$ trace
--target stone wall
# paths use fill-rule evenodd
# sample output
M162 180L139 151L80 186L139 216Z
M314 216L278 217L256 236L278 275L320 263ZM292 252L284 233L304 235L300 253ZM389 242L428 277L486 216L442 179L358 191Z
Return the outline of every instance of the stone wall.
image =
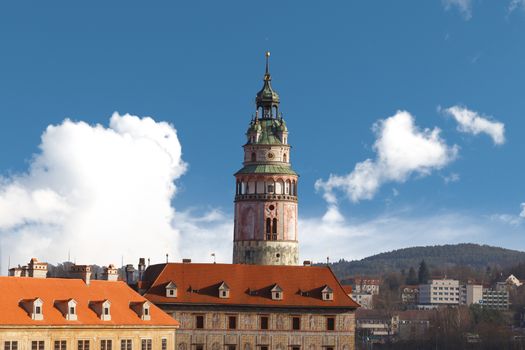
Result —
M266 265L299 265L299 259L298 242L268 241L235 241L233 247L233 263Z
M196 350L202 348L202 350L223 350L230 346L238 350L260 350L262 346L268 347L268 350L288 350L292 347L297 347L302 350L320 350L328 348L335 350L353 350L355 333L355 313L351 311L344 312L340 311L310 312L306 309L298 310L288 310L281 312L269 309L238 311L211 310L207 309L182 311L168 310L166 305L165 310L180 322L181 326L176 335L176 350ZM237 329L228 329L228 316L237 316ZM196 329L196 315L204 316L204 329ZM300 330L292 330L292 317L300 317ZM269 320L268 329L262 331L260 321L262 316L267 316ZM333 317L335 321L335 330L327 330L327 317Z
M54 340L60 341L66 340L66 350L77 350L78 340L90 340L89 349L94 350L100 349L100 341L112 339L112 350L120 350L120 339L132 339L132 350L141 350L141 339L152 339L152 350L161 350L161 341L164 337L167 341L167 349L171 350L175 348L175 328L147 327L135 327L135 328L120 326L117 327L107 326L97 328L93 327L69 326L52 327L40 326L30 326L26 327L1 325L0 328L0 345L3 350L5 341L18 341L18 350L31 350L31 345L32 341L44 341L44 350L54 350Z

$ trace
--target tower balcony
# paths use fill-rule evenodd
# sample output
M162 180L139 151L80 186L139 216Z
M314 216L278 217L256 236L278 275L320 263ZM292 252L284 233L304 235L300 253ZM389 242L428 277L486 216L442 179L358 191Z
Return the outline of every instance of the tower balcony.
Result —
M267 200L271 201L276 200L283 200L288 201L297 202L298 200L297 196L295 196L287 194L273 194L269 193L263 194L264 193L257 194L253 193L251 194L237 194L235 197L235 202L240 201L263 200Z

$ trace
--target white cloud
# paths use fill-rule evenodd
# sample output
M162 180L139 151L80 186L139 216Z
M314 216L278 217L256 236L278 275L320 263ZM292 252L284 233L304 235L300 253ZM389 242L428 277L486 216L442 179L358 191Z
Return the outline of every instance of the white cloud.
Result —
M496 221L507 224L513 226L517 226L522 224L523 218L520 216L512 214L494 214L490 216L491 220Z
M513 227L509 229L507 223L500 223L489 218L473 216L466 214L448 212L434 215L414 217L410 212L405 214L396 213L380 215L374 218L368 219L354 218L350 220L345 220L340 212L338 221L327 220L326 216L319 218L301 218L299 222L301 259L322 262L329 256L331 261L336 261L343 258L348 260L359 259L378 253L407 247L433 245L464 243L468 242L508 247L515 249L524 249L525 245L515 245L516 241L522 242L521 238L524 232L520 227ZM494 235L494 231L502 234ZM337 208L331 207L332 212Z
M172 223L177 216L170 202L177 190L174 182L185 172L186 166L181 157L181 147L174 127L167 123L129 115L122 116L116 113L110 119L109 127L65 120L61 125L49 126L42 136L39 153L34 156L27 173L0 179L0 233L4 266L9 254L13 263L26 263L31 256L52 262L65 260L69 250L77 262L103 264L120 263L121 255L129 262L135 263L139 256L151 257L153 261L162 259L163 254L178 255L180 229Z
M454 7L458 9L464 18L465 20L469 20L472 16L472 0L442 0L443 5L444 5L446 10L448 10Z
M443 179L446 184L457 182L460 180L460 175L456 173L451 173L451 174L447 176L443 176Z
M525 203L521 203L521 209L520 216L521 218L525 218Z
M442 168L455 159L458 151L458 146L448 146L440 136L439 128L421 130L415 125L413 116L405 111L398 111L395 115L376 123L373 128L376 135L376 140L373 147L376 153L376 159L368 159L355 165L354 170L349 174L342 176L331 174L327 181L317 180L315 185L317 190L322 190L324 198L328 203L335 204L338 200L333 190L338 189L343 191L354 202L373 198L382 184L388 182L404 182L414 173L422 176L430 174L433 170Z
M509 4L507 9L509 14L515 11L516 9L520 8L525 9L525 0L511 0Z
M458 130L461 132L477 135L484 132L490 136L495 144L500 145L505 142L505 128L504 124L498 121L492 120L494 118L481 115L476 112L460 106L453 106L443 110L443 111L453 117L458 123Z

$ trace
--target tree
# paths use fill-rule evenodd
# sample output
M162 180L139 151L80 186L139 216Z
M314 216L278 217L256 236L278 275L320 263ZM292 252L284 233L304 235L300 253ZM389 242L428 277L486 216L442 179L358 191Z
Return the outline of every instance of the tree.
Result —
M430 278L430 273L426 264L424 260L422 260L419 267L418 274L418 280L420 284L426 284Z
M406 279L406 284L409 285L414 285L418 284L419 281L414 268L412 267L410 267L407 278Z

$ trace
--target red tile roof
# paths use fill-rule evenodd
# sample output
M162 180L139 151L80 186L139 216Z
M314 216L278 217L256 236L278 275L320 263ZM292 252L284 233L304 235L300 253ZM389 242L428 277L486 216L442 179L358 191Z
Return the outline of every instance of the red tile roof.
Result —
M179 323L154 305L150 307L151 320L142 320L130 307L130 303L147 300L133 290L123 282L115 281L106 281L92 280L88 286L81 279L63 279L55 278L41 279L25 277L0 277L0 325L31 325L54 326L73 325L88 326L111 325L116 326L120 325L127 326L166 326L177 327ZM34 300L39 297L43 302L42 310L43 314L43 320L32 320L30 315L26 312L20 302L24 300ZM111 302L111 320L103 322L88 304L106 299ZM57 306L57 302L73 299L77 302L76 310L77 320L67 320Z
M352 286L350 285L342 285L343 289L344 290L346 294L351 294L353 289L352 290Z
M170 263L149 266L145 273L143 286L147 289L144 296L154 303L197 304L254 305L277 307L318 307L356 308L360 306L347 295L329 267L302 266L271 266L236 264L206 264L184 263ZM283 289L283 300L272 300L270 290L276 284ZM174 282L177 287L177 298L166 297L165 287L170 282ZM219 298L218 287L224 282L230 287L230 298ZM333 291L333 300L322 300L322 289L328 285Z

